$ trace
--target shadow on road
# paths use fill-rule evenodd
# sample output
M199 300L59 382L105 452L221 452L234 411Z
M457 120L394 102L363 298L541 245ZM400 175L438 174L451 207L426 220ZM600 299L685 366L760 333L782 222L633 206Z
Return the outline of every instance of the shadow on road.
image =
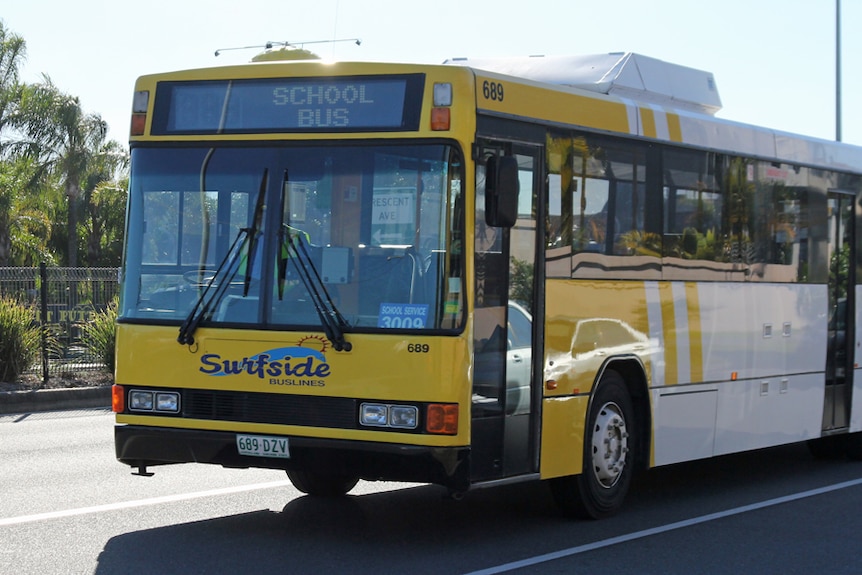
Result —
M303 496L291 501L280 511L265 510L124 534L110 539L99 556L97 574L122 573L250 573L256 575L271 573L390 573L397 572L446 574L462 572L480 567L496 559L476 556L469 565L470 545L480 545L484 550L492 540L501 546L520 545L529 531L546 529L550 523L562 522L544 485L536 483L475 492L462 501L449 500L441 487L425 486L375 494L330 498Z
M467 572L723 510L816 487L835 480L836 468L850 477L862 475L862 463L815 461L803 446L796 445L656 469L639 475L621 515L599 522L565 520L556 509L545 484L537 482L469 492L463 501L450 501L441 487L427 486L338 498L298 497L279 511L263 510L134 532L110 538L99 556L97 574L176 573L326 573L375 574L400 572L442 574Z

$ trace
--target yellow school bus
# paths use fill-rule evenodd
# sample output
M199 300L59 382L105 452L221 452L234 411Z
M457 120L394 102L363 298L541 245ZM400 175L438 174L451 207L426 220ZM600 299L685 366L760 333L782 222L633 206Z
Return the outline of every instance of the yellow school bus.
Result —
M862 149L716 119L720 101L713 75L631 53L589 56L447 61L440 65L268 61L142 76L135 86L131 127L131 170L113 397L117 459L144 472L156 465L191 462L285 470L296 488L311 495L345 495L360 479L435 483L458 495L475 487L545 479L565 514L599 519L620 509L635 470L805 440L817 454L862 455L862 383L856 381L857 203L862 192Z

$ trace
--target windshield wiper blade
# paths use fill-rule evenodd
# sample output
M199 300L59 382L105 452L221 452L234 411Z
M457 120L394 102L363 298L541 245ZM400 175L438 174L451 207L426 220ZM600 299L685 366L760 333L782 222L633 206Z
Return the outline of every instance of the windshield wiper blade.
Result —
M249 244L246 269L243 285L243 297L247 297L250 286L255 253L263 213L264 203L264 199L268 185L268 169L265 168L263 174L251 227L248 232Z
M219 302L226 291L238 268L231 273L222 273L224 269L229 271L239 262L242 251L242 246L246 244L250 228L240 228L232 244L200 295L192 309L179 328L178 343L191 345L195 342L193 335L201 321L209 312L212 308L214 303ZM215 282L224 274L224 281Z
M287 237L288 253L293 255L300 278L310 297L321 322L324 332L336 351L351 351L353 345L345 339L344 332L350 326L338 309L331 297L299 235L301 232L283 224Z
M285 237L288 226L283 222L284 218L286 203L288 175L288 171L285 169L281 189L281 195L279 211L280 217L280 224L278 229L277 244L278 255L277 258L277 285L278 301L283 301L287 271L287 252L282 257L282 251L285 245Z
M264 169L258 197L256 201L254 216L250 227L240 228L233 242L197 300L191 311L180 326L179 333L177 340L181 345L192 345L194 341L194 333L201 322L222 299L239 270L239 264L245 251L246 256L246 268L243 286L243 297L247 296L252 277L253 264L264 204L264 198L268 181L268 169ZM249 247L244 250L245 245Z

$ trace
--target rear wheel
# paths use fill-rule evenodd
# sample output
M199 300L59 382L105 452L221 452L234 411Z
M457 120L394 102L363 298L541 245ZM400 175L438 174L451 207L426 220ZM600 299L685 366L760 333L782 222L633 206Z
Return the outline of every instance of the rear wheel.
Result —
M288 470L286 473L292 484L300 491L309 495L330 497L343 495L349 492L358 482L358 478L354 476L323 473L303 470Z
M631 482L633 468L635 437L634 413L632 401L622 376L616 371L609 370L605 374L592 400L585 430L585 439L583 469L580 475L557 478L551 481L552 492L557 503L565 514L576 517L597 519L611 516L620 509Z

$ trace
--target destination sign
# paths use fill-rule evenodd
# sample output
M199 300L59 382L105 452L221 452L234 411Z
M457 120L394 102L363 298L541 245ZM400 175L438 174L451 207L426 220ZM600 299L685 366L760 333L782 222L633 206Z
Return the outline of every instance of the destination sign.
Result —
M333 131L385 130L392 131L418 129L424 75L374 77L294 78L173 82L160 82L157 88L152 129L153 135Z

